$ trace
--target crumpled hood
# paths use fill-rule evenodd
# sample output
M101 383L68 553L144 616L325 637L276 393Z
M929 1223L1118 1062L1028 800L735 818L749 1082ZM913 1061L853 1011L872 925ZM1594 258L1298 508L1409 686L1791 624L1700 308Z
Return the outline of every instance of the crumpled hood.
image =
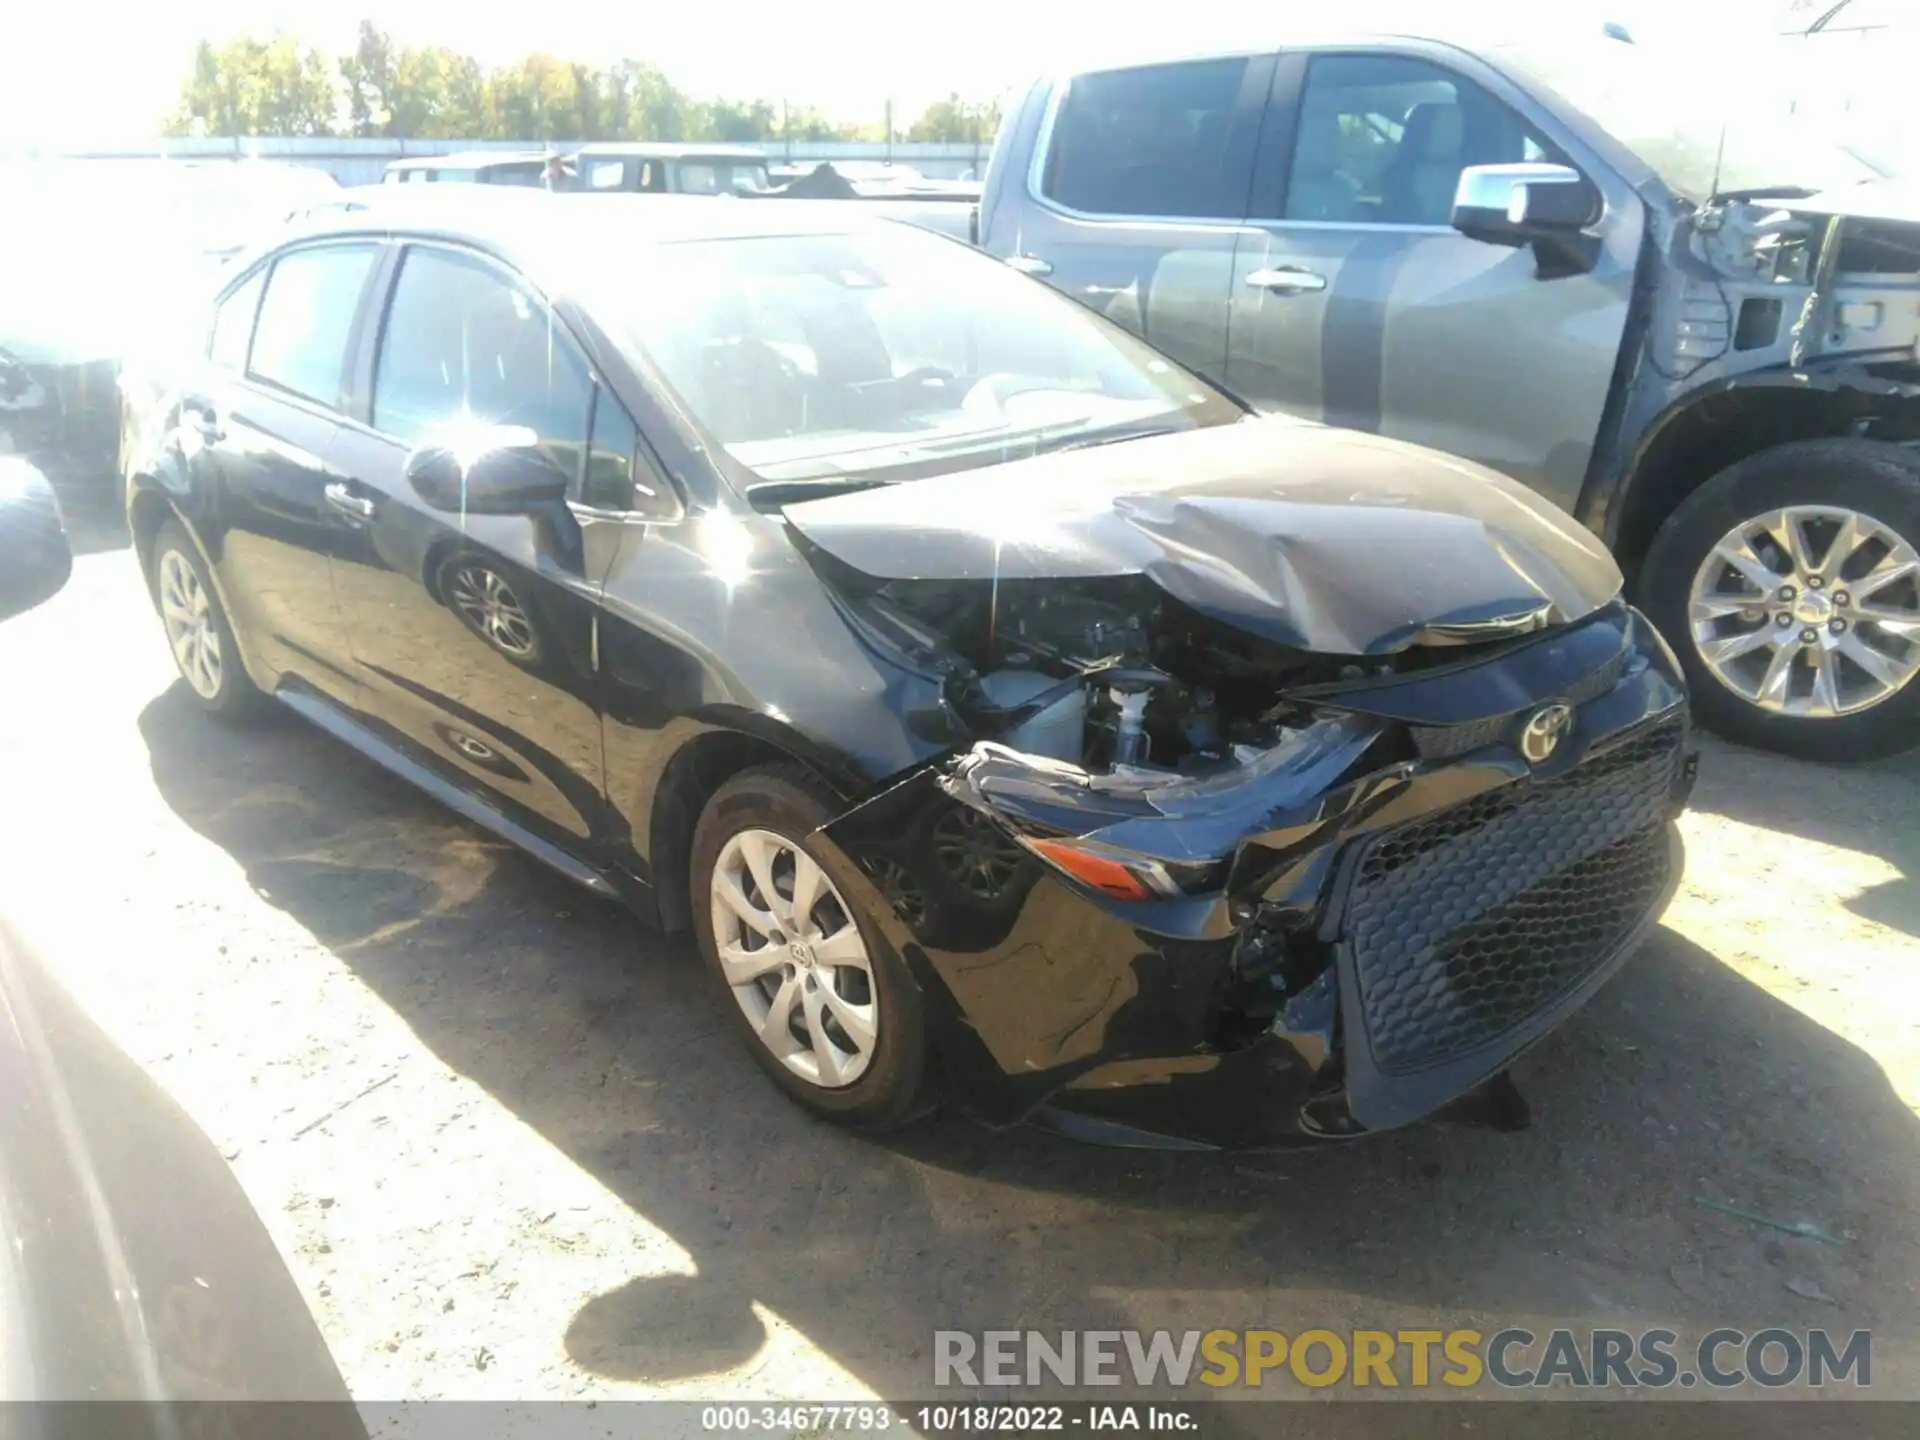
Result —
M1295 648L1333 654L1385 654L1416 644L1515 633L1585 617L1618 594L1623 578L1601 542L1533 492L1476 464L1380 437L1272 416L1234 425L1040 456L974 471L788 505L784 517L805 539L860 572L883 579L1060 579L1141 574L1204 614Z

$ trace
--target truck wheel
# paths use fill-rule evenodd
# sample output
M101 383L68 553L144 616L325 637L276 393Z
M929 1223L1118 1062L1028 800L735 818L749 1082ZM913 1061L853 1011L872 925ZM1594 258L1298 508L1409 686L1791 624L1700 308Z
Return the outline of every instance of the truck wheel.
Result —
M1920 454L1886 443L1852 438L1794 442L1755 454L1716 475L1681 503L1658 532L1639 573L1638 591L1649 616L1674 645L1690 682L1696 712L1708 727L1739 743L1814 760L1877 759L1920 743L1920 511Z

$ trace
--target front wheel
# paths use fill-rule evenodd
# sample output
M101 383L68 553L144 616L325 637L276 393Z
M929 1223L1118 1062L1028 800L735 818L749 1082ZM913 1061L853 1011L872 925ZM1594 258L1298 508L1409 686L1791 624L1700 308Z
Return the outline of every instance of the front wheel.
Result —
M1845 439L1797 442L1758 453L1718 474L1682 502L1658 533L1641 569L1640 592L1648 613L1675 647L1690 682L1695 709L1708 727L1739 742L1805 759L1878 759L1920 742L1920 455L1891 444Z
M865 1129L891 1129L920 1114L927 1063L925 1024L918 988L853 898L856 878L834 852L809 838L836 813L830 797L805 771L785 767L750 770L723 785L710 800L696 828L692 857L692 906L700 948L739 1034L762 1069L795 1101L823 1117Z

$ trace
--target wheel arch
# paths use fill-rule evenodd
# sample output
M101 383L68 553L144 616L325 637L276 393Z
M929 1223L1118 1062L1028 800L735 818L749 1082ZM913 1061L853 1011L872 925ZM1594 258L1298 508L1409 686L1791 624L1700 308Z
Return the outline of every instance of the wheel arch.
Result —
M689 892L693 834L707 802L724 784L746 771L764 766L799 766L816 777L845 804L872 787L849 763L826 747L769 716L731 707L706 712L697 718L704 728L685 739L673 752L660 771L647 816L648 865L660 928L670 932L688 930L693 922Z
M1624 480L1607 502L1584 505L1589 523L1602 534L1631 582L1661 525L1690 494L1728 466L1780 445L1801 440L1851 437L1892 441L1920 438L1920 382L1878 376L1856 365L1819 370L1770 370L1742 376L1675 401L1648 426L1626 469Z

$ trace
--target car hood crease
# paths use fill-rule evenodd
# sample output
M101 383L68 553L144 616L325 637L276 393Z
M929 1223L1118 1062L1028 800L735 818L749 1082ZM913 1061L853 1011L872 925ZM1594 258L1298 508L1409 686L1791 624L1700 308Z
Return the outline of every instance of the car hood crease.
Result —
M1502 622L1535 627L1579 619L1608 602L1621 588L1620 572L1599 541L1528 490L1479 466L1379 437L1272 417L1234 425L1028 458L977 471L787 505L784 517L807 541L865 575L888 580L1029 580L1144 575L1180 601L1224 623L1296 648L1331 654L1372 655L1398 651L1446 629L1498 633Z

